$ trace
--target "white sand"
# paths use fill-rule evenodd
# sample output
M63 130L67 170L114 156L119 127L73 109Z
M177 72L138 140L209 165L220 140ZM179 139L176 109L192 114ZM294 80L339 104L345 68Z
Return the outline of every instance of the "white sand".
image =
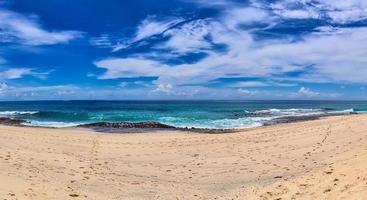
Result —
M89 131L0 126L0 199L164 199L367 199L367 115L333 117L312 121L277 125L255 129L238 133L212 135L183 132L162 132L139 134L103 134Z

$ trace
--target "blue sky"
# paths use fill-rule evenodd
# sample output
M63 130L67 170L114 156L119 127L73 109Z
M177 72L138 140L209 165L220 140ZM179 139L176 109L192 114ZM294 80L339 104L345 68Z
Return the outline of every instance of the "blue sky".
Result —
M247 0L138 0L134 1L116 0L103 1L95 0L41 0L37 1L25 0L0 0L0 100L93 99L289 99L367 99L367 0Z

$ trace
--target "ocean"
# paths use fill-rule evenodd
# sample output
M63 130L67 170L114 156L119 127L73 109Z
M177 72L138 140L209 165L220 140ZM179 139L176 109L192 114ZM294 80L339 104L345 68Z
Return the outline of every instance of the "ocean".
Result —
M66 127L99 122L157 122L168 125L182 128L189 127L213 129L222 129L247 128L261 126L272 120L286 117L315 116L320 116L334 114L360 113L367 112L367 101L18 101L16 102L0 102L0 117L26 120L25 125L33 126L56 127Z

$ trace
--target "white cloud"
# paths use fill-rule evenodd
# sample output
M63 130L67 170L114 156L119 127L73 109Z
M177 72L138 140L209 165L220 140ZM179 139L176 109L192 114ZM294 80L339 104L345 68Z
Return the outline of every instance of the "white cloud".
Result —
M297 92L289 94L290 99L291 98L302 99L308 98L309 99L333 99L341 97L345 95L343 93L339 93L329 92L326 91L322 93L318 91L311 90L310 88L302 87L301 87Z
M345 23L357 21L367 19L367 1L363 0L345 0L341 1L329 0L281 0L269 5L265 4L260 1L254 1L259 5L268 8L272 9L274 13L282 17L289 18L294 18L305 19L309 18L320 19L326 19L331 21L335 23Z
M7 90L9 87L6 83L0 83L0 94Z
M240 89L237 90L238 93L246 95L251 95L249 96L254 95L258 95L262 93L262 92L256 90L252 91L254 90L249 90L240 88Z
M31 73L33 71L30 69L24 68L20 68L18 69L11 69L1 72L0 73L0 77L3 79L17 79L23 77L23 76Z
M112 52L114 52L118 51L122 49L128 48L131 42L127 42L120 38L114 37L106 33L105 33L95 37L93 37L89 39L89 43L94 46L96 46L100 48L105 48L112 49Z
M286 18L300 19L315 18L319 18L320 16L319 12L318 12L312 7L310 7L306 6L306 2L301 0L284 0L282 1L278 1L272 4L266 5L260 5L265 7L269 7L273 13L279 16Z
M262 9L261 6L257 5L256 1L252 1L248 2L244 1L228 0L215 0L211 1L201 0L183 0L186 1L192 2L204 7L213 7L217 8L221 12L220 17L221 24L227 27L234 30L240 25L247 25L255 23L266 23L264 24L271 23L274 19L269 13L268 9Z
M320 93L315 91L310 90L309 88L301 87L297 93L299 95L303 96L312 97L320 95Z
M97 37L90 38L90 43L95 46L102 48L111 48L113 52L120 51L118 50L129 48L132 44L136 43L140 43L144 44L144 40L153 37L157 35L161 35L168 31L176 25L184 21L180 18L172 18L161 20L156 19L156 16L149 16L145 19L137 26L135 35L130 39L125 39L117 38L105 33ZM166 35L172 35L173 33L171 32ZM173 43L176 41L172 41Z
M194 86L174 87L172 84L157 84L157 87L149 93L154 94L170 96L179 96L192 97L200 92L204 92L207 90L202 87Z
M154 16L150 16L141 22L142 23L138 26L136 34L133 40L133 42L141 40L155 35L165 33L163 32L167 30L173 26L183 21L180 19L174 18L161 21L156 20Z
M81 32L75 31L48 31L42 28L39 24L34 18L35 17L30 17L14 12L8 10L0 9L0 42L7 42L18 41L28 45L50 45L60 43L66 43L72 40L81 36Z
M181 27L172 29L165 32L164 35L169 37L169 40L163 44L157 45L159 46L155 48L164 49L171 49L175 53L189 53L187 52L195 53L195 52L210 48L211 45L205 38L209 33L207 28L209 24L209 20L203 20L199 19L201 20L196 20L186 23Z
M251 87L262 87L269 86L269 84L263 82L257 81L247 81L245 82L239 82L229 85L232 87L240 88Z
M319 5L318 6L322 9L328 10L327 13L330 18L335 22L345 23L347 22L356 21L364 19L367 19L367 1L363 0L346 0L342 1L324 0L320 0L318 1Z
M313 18L317 18L319 17L318 13L312 11L306 10L275 10L275 14L276 13L281 16L286 18L301 19Z
M89 41L92 45L97 46L103 48L110 48L114 46L113 42L112 42L109 34L103 34L97 37L92 37Z
M235 29L240 25L246 25L255 23L268 23L272 20L270 16L266 10L250 7L247 7L243 8L235 8L229 9L224 12L222 21L223 24L231 29Z
M77 92L81 89L79 87L71 85L63 85L41 86L20 86L22 85L12 86L5 83L1 83L0 86L0 98L3 99L12 100L19 99L23 100L44 99L50 99L71 98L73 94L74 95L76 100L79 96Z
M8 89L11 90L14 92L32 92L30 91L37 92L59 92L57 93L78 90L79 88L79 87L71 85L55 85L51 86L34 86L16 87L12 87Z
M21 78L25 76L33 76L41 79L45 79L50 72L37 72L30 68L13 68L11 69L10 69L0 72L0 79L17 79Z
M173 86L170 84L158 84L156 89L152 91L155 92L162 92L168 94L170 94L172 91Z

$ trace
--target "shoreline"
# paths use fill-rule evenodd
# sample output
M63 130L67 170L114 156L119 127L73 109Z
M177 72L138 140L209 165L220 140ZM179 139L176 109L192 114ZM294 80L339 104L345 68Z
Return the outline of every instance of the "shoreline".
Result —
M359 196L367 195L367 166L366 162L367 158L367 115L348 115L344 116L328 117L316 120L266 126L228 134L186 134L193 132L183 131L161 131L144 134L117 134L99 133L82 129L57 129L30 127L0 126L0 189L0 197L11 199L175 199L308 199L354 199Z
M253 127L228 128L206 128L184 127L177 127L153 121L141 122L99 122L82 124L68 127L53 127L30 125L24 125L31 123L29 121L21 119L9 117L0 117L0 125L5 125L23 127L36 127L40 128L63 129L76 129L83 128L97 132L108 133L144 133L154 131L154 132L161 131L187 131L199 133L219 134L224 133L231 133L244 131L266 126L270 126L278 124L283 124L299 122L306 121L316 120L327 117L341 116L356 115L362 115L366 113L349 112L351 113L331 113L316 115L292 116L287 116L274 118L269 121L265 122L261 125Z

